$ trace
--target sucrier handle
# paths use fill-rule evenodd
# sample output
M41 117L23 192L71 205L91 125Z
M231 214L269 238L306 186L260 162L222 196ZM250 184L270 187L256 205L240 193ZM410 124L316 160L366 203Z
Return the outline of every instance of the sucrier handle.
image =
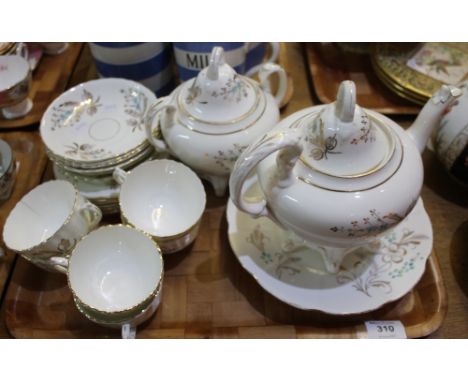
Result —
M166 143L162 140L154 137L160 134L159 127L159 120L154 129L153 128L154 121L155 117L159 116L162 111L166 109L172 112L176 110L170 103L170 97L164 97L157 100L149 109L146 115L145 122L146 135L148 140L155 148L156 152L161 153L167 153L168 149ZM157 130L157 134L153 134L155 130Z
M271 93L271 89L270 85L269 78L273 73L277 73L279 78L278 89L274 98L278 106L280 105L284 98L286 94L288 81L286 72L281 66L273 63L266 63L261 66L258 75L261 87L266 91Z
M253 170L255 169L258 163L274 152L279 151L276 160L277 166L276 177L272 187L287 188L294 182L293 168L303 149L296 136L283 133L275 133L277 134L266 135L246 149L238 159L231 175L229 184L230 190L230 196L235 205L241 210L256 217L265 216L270 216L265 198L257 202L247 202L244 198L244 184Z

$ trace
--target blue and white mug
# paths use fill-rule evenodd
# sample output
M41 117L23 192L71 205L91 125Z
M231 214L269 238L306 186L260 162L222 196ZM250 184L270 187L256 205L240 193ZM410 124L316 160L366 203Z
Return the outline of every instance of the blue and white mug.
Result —
M154 42L91 42L89 45L94 58L97 70L100 77L113 77L130 79L138 82L155 92L158 97L168 95L175 88L175 83L172 62L172 51L170 43Z
M257 43L235 42L173 42L174 54L178 69L180 80L185 81L194 77L204 68L209 65L209 60L212 49L216 46L220 46L224 48L226 62L235 69L237 73L243 74L251 76L257 72L261 63L266 62L273 62L277 60L279 51L279 43L268 43L261 42ZM268 44L271 46L271 56L265 60L265 56Z

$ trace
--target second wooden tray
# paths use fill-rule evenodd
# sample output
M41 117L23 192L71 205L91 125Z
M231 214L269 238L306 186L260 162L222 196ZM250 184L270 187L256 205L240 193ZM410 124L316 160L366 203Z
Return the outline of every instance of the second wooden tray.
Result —
M239 264L228 244L224 201L211 196L201 224L200 234L194 245L185 251L165 257L165 275L162 302L152 319L138 328L137 338L353 338L366 337L365 320L400 320L405 326L407 336L411 338L426 336L436 330L441 324L447 309L446 295L435 253L430 256L424 275L415 288L400 300L389 304L374 312L363 315L344 317L327 315L319 312L298 310L278 300L263 290L251 276ZM85 319L76 309L64 275L46 273L19 257L5 299L6 324L11 335L18 338L119 338L120 331L101 327Z

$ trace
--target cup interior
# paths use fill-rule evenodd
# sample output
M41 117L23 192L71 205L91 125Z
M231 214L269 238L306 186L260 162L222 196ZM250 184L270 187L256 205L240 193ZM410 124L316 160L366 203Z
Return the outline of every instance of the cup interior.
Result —
M197 175L190 169L181 163L170 160L156 160L147 162L138 166L129 173L121 188L120 197L121 210L125 218L133 225L156 237L165 237L183 233L193 226L200 218L205 208L206 196L203 185Z
M54 235L60 229L72 212L74 208L77 192L71 183L64 181L55 180L44 183L35 188L23 197L16 205L8 217L4 226L3 237L5 244L11 249L17 251L24 251L42 243Z
M130 309L143 302L155 291L161 279L163 266L159 249L147 235L133 228L118 225L102 227L85 236L75 247L69 260L68 276L70 287L81 302L93 308L104 312L115 313Z

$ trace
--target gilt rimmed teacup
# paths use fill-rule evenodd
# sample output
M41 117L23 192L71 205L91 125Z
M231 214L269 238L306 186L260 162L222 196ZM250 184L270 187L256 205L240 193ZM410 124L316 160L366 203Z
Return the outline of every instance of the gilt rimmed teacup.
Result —
M16 165L12 150L8 143L0 139L0 201L4 201L10 197L13 187L15 179Z
M180 162L164 159L160 159L146 162L136 167L130 172L126 172L118 168L114 171L114 179L121 184L119 199L122 221L151 235L161 248L164 254L179 251L191 244L195 239L198 233L200 222L206 203L206 194L202 183L197 175L189 168Z
M16 205L10 213L5 223L3 231L3 239L6 246L11 250L19 254L36 265L46 270L63 272L66 268L69 254L79 240L96 227L102 218L102 214L99 208L80 195L70 182L59 180L54 180L39 185L23 197Z
M67 278L78 310L90 320L101 325L122 328L122 337L126 338L130 337L136 326L153 315L160 302L163 274L163 261L160 248L147 234L129 226L121 225L110 225L101 227L82 238L77 244L72 252L68 261Z

